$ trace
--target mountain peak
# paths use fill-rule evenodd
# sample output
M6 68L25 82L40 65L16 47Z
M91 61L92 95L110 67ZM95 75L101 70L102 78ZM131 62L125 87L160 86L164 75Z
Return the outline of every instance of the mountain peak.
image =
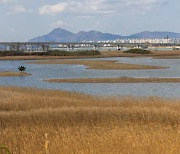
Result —
M101 32L93 30L91 30L87 32L91 33L101 33Z
M60 28L56 28L49 33L50 34L56 34L56 35L60 34L63 35L61 34L65 35L63 34L68 35L66 34L70 35L73 35L73 33L64 29Z

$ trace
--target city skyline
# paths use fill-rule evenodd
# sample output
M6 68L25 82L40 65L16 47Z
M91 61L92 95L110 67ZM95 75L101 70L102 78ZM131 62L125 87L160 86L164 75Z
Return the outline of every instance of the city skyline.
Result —
M48 1L50 0L31 0L33 1L25 0L0 0L0 17L1 21L0 30L0 41L26 41L32 38L36 37L40 35L46 34L55 28L64 28L69 30L75 33L79 31L83 31L94 30L116 34L121 35L128 35L143 31L165 31L180 32L179 28L180 23L177 19L178 15L178 7L180 4L179 0L174 0L170 1L166 0L101 0L97 1L93 0L68 0L64 1L54 0Z

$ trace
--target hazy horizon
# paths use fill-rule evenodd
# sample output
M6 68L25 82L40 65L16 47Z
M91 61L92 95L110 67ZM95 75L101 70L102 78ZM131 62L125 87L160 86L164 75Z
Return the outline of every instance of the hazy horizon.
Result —
M178 21L178 14L180 3L180 1L176 0L170 0L172 1L164 0L101 0L97 1L93 0L60 0L50 0L52 1L44 0L31 1L25 0L0 0L0 17L1 21L0 30L0 41L27 41L35 37L46 34L53 30L55 28L61 28L65 29L74 33L81 31L87 31L92 30L115 34L125 36L130 35L144 31L162 31L175 32L180 33L179 26L180 28L180 21Z

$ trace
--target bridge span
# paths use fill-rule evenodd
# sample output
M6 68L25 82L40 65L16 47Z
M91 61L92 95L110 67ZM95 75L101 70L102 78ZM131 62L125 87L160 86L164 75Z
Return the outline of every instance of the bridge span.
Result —
M3 51L41 51L45 52L49 50L55 49L59 50L60 49L65 49L68 51L73 51L76 49L83 49L83 48L87 49L87 48L91 49L98 50L101 48L111 47L115 47L118 50L120 50L124 48L125 47L132 48L136 47L137 48L159 47L180 47L180 44L174 43L127 43L109 42L0 42L0 50Z

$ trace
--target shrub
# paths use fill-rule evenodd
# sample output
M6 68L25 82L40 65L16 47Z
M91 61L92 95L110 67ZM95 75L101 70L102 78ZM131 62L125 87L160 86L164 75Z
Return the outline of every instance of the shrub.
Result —
M30 54L28 53L26 53L22 51L0 51L0 56L25 56Z
M45 53L45 55L54 56L87 56L98 55L102 54L98 51L96 50L91 50L77 51L70 52L66 51L52 50L53 51L49 51Z
M18 69L20 72L24 72L26 69L27 68L23 66L19 66Z
M124 51L124 53L128 53L141 54L150 54L152 52L148 50L138 49L130 49L126 51Z
M53 50L49 50L51 51L43 52L31 52L31 53L20 51L0 51L0 56L26 56L30 55L39 56L86 56L101 55L101 53L99 51L95 50L91 50L75 51L71 52L67 51Z

